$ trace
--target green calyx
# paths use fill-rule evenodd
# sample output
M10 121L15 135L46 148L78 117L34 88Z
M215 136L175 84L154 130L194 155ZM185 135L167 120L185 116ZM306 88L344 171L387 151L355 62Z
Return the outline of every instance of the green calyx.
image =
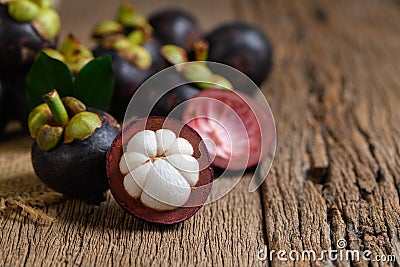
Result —
M102 125L102 122L98 114L90 112L85 111L77 114L71 119L70 123L66 126L64 136L64 143L70 143L75 140L82 140L87 138L91 136L98 127L99 129Z
M126 3L121 5L117 14L117 21L122 24L126 27L131 28L136 28L145 29L146 31L150 31L152 32L153 30L151 26L148 22L145 16L144 16L136 11L135 8L130 4Z
M35 29L39 34L41 37L47 40L54 40L57 36L60 30L61 24L61 20L57 12L51 8L45 7L46 8L41 8L33 20L32 19L32 24Z
M37 4L39 7L44 8L51 8L52 6L52 4L50 0L29 0Z
M60 51L48 48L43 50L47 55L53 58L61 61L67 65L73 74L77 74L87 63L94 59L93 53L86 47L79 42L74 36L70 34L65 40L62 45Z
M38 130L37 134L36 141L39 147L42 151L49 151L55 148L58 144L62 137L63 129L64 131L63 127L56 126L52 126L45 124Z
M196 62L193 62L189 64L184 64L182 73L185 78L190 81L194 82L199 88L204 89L212 88L227 89L231 90L233 87L231 83L224 77L220 75L213 73L207 66L205 62L200 61Z
M115 21L109 20L102 22L95 27L93 31L92 36L95 38L100 38L114 34L122 33L124 31L124 27L122 24Z
M152 58L150 53L142 46L143 42L150 40L152 37L153 29L147 20L145 16L136 11L134 7L130 4L126 3L121 5L117 13L116 21L108 20L102 22L95 27L92 33L92 37L96 39L102 48L107 49L113 49L117 51L119 55L140 69L145 70L151 67L152 63ZM130 32L127 36L126 32Z
M201 40L194 43L194 45L195 59L198 61L206 61L208 58L209 46L208 42L204 40Z
M31 111L28 120L28 125L31 137L35 139L39 147L44 151L49 151L55 148L64 136L64 143L70 143L76 140L82 140L88 138L94 133L96 129L102 127L102 121L99 115L95 113L86 111L86 107L82 102L75 98L71 97L66 97L61 100L56 90L52 90L51 92L43 96L45 103L38 106Z
M114 44L114 48L118 51L121 56L137 67L142 70L146 70L147 69L151 66L152 62L152 58L150 54L143 46L135 44L133 44L126 39L118 41Z
M65 107L67 111L70 116L73 116L79 113L86 111L86 106L79 100L73 97L66 97L62 99L63 104Z
M39 130L43 125L50 124L55 124L51 111L46 103L45 103L38 106L31 111L28 118L28 127L32 138L36 138L37 134Z
M22 23L27 22L31 22L33 27L42 38L46 40L54 40L57 36L60 30L61 22L59 14L51 8L51 4L50 0L9 0L11 1L6 1L7 5L8 14L16 21Z
M162 46L161 51L162 56L170 63L175 66L176 70L182 74L187 80L196 84L200 89L214 88L227 89L231 90L233 87L229 80L222 76L214 73L211 71L204 60L206 60L208 56L208 43L204 41L200 41L195 44L195 56L197 61L189 62L188 56L185 50L179 46L173 45L166 45Z
M182 48L178 46L174 45L165 45L161 47L161 51L160 51L162 55L167 61L173 65L176 65L188 62L188 56L186 51Z
M33 20L39 12L40 7L35 3L31 1L27 0L15 0L8 3L8 14L18 22L28 22Z

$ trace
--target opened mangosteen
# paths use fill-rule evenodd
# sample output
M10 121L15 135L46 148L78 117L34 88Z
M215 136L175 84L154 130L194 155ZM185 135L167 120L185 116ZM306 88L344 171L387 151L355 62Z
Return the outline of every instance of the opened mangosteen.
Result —
M50 8L51 5L49 0L40 1L22 0L0 0L0 72L14 72L29 69L37 54L40 50L49 47L55 47L57 38L60 28L60 18L57 12Z
M272 47L268 39L261 29L255 26L241 22L234 22L219 27L207 35L206 39L209 43L210 47L209 54L209 60L229 65L237 69L245 74L256 83L255 84L259 85L267 78L272 66ZM232 81L235 87L236 88L240 88L240 81Z
M97 41L99 45L92 51L96 57L108 54L112 56L112 66L114 71L115 83L114 93L109 111L118 119L122 120L130 100L133 95L141 84L149 77L165 67L166 63L160 53L160 45L159 41L152 37L152 29L145 18L140 13L136 12L132 6L128 4L123 4L118 12L116 21L105 21L96 26L93 32L93 36Z
M66 97L61 100L57 92L54 90L43 96L45 103L38 106L32 110L29 116L28 124L31 136L35 141L32 147L32 163L35 172L44 183L55 190L72 197L89 198L97 198L108 189L106 170L106 153L114 139L119 132L119 126L115 119L108 114L100 110L87 108L82 102L72 97Z
M147 117L149 118L135 120L128 123L114 141L107 155L107 171L111 193L119 204L132 215L149 222L164 224L173 224L186 220L197 212L205 203L210 192L213 179L213 173L209 155L206 147L200 135L190 127L177 120L158 117Z
M221 169L238 170L243 170L254 166L264 159L268 153L272 152L275 138L275 129L272 114L252 98L242 93L230 90L212 89L208 89L202 91L193 98L188 101L184 109L182 121L194 129L205 139L208 150L214 159L213 164Z
M176 9L169 9L157 13L153 15L149 18L149 24L153 27L156 38L160 40L163 45L170 44L176 45L182 47L187 51L192 51L194 43L200 40L202 34L199 26L196 19L190 14L182 10Z

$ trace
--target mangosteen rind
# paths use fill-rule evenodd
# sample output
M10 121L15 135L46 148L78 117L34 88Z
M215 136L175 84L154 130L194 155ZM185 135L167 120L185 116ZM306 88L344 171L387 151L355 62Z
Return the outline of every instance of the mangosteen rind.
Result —
M147 69L143 70L134 65L122 56L114 49L105 49L100 46L93 50L93 53L96 57L108 54L111 56L115 82L114 92L109 109L110 113L118 119L122 120L124 116L130 100L136 91L144 81L154 74L162 69L167 65L160 53L160 46L157 40L153 39L143 43L143 47L149 52L152 58L152 65Z
M47 152L42 151L35 141L32 147L32 163L36 174L43 182L51 188L72 197L84 197L100 195L106 191L108 187L105 163L106 161L106 153L113 141L119 132L119 128L113 123L109 123L108 115L104 112L93 109L87 109L98 113L102 119L103 124L89 137L83 140L76 140L68 144L60 142L56 148Z
M268 76L272 67L272 46L266 35L258 27L242 22L235 22L222 25L207 35L206 39L209 43L209 60L229 65L239 70L248 76L259 86ZM241 87L236 85L235 88L239 88Z
M171 44L176 45L182 47L187 51L191 51L195 42L201 39L201 31L196 19L190 14L182 10L176 9L171 9L162 11L153 15L149 19L149 24L153 27L156 38L160 40L162 44Z
M7 6L0 4L0 71L4 73L19 71L22 69L27 71L33 62L37 53L41 50L48 47L53 48L56 46L56 40L46 40L42 38L34 28L30 22L17 22L12 18L9 15L7 11Z

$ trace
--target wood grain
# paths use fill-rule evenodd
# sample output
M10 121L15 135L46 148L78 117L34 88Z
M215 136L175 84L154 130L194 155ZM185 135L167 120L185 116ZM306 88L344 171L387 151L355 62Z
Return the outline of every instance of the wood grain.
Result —
M277 124L278 146L274 167L262 190L265 214L266 239L270 250L292 250L302 251L312 249L319 251L337 247L337 240L344 238L347 242L347 250L372 250L372 256L394 254L398 263L387 263L369 262L371 266L399 264L400 254L399 232L400 228L399 183L399 134L398 129L400 80L398 75L400 44L398 22L398 6L393 2L383 1L255 1L253 5L241 5L237 10L246 10L238 15L253 14L254 22L265 27L275 44L275 71L264 90L269 97ZM330 262L315 263L311 261L298 264L324 265ZM369 264L365 261L350 263L362 266ZM340 262L334 264L348 266L350 262ZM276 256L271 263L278 264Z
M107 200L98 207L90 206L80 201L70 200L42 209L48 215L56 218L55 222L48 224L34 218L13 213L0 217L0 224L3 229L0 233L0 266L16 266L20 265L37 266L106 266L110 265L129 266L214 265L218 266L239 264L245 266L260 264L255 256L257 250L265 244L263 237L261 200L259 192L250 194L247 189L251 178L249 174L230 194L217 202L206 206L190 219L178 225L167 227L149 224L133 218L117 205L114 199L108 193ZM0 145L0 164L2 171L0 177L0 195L27 201L26 195L37 195L39 191L51 191L44 186L34 174L30 162L30 140L20 136ZM72 30L84 42L89 44L90 31L94 23L107 18L112 18L120 1L95 1L63 1L61 12L64 25L63 36ZM210 27L221 21L231 19L232 12L226 11L202 24L204 28ZM137 2L139 8L148 13L152 10L158 10L158 1ZM199 0L190 8L198 14L205 13L206 6ZM220 9L231 8L230 1L221 1L215 5ZM176 1L176 5L188 9L191 5L183 1ZM159 3L161 7L170 6L171 2L166 1Z
M274 46L274 71L262 89L270 103L277 123L278 145L273 167L259 194L247 192L249 177L245 177L231 193L217 202L206 206L190 220L172 227L162 227L144 223L127 215L110 196L98 207L89 206L79 201L70 200L41 209L57 219L53 224L45 224L15 213L0 217L0 266L30 265L83 266L131 265L232 266L272 265L305 266L400 266L400 252L400 138L400 27L400 6L396 0L347 0L329 1L295 0L197 1L172 1L198 15L204 28L209 29L222 21L238 18L258 25L267 32ZM12 195L23 197L24 190L36 192L45 190L33 173L29 163L29 140L22 136L0 144L0 195L10 194L1 190L17 181ZM269 250L301 251L314 249L317 254L324 250L337 248L337 241L343 238L347 241L346 250L372 250L372 256L394 254L398 261L390 263L377 262L279 261L277 256L262 262L257 260L257 251L265 246ZM63 1L62 11L65 28L63 34L73 29L88 44L89 21L112 17L118 1L80 1L78 9L71 7L74 1ZM137 5L148 14L162 6L169 6L171 1L137 1ZM259 175L266 176L266 165Z

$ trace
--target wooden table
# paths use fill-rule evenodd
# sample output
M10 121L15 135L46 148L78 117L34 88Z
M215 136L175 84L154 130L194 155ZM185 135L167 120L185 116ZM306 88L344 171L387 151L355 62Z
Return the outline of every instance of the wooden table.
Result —
M49 198L59 198L44 187L31 171L29 149L31 141L24 137L15 137L0 144L0 195L16 197L28 203L32 194L41 200L36 203L45 214L57 218L53 223L47 224L15 212L0 217L0 266L33 265L68 265L99 266L164 265L200 266L294 265L293 261L280 262L276 255L261 262L256 253L267 248L268 252L282 250L300 252L313 249L318 255L324 250L340 248L339 240L346 239L346 250L371 250L373 259L376 255L395 255L397 260L393 265L400 264L400 69L400 6L397 0L343 0L329 1L261 0L183 1L152 0L136 2L138 9L148 14L163 7L174 5L191 11L197 16L206 31L226 20L240 19L256 24L268 33L274 47L274 71L262 89L270 103L277 123L278 145L273 167L261 190L254 193L248 193L248 177L244 178L228 196L201 209L195 216L183 223L168 228L142 222L127 215L110 196L98 207L91 207L79 201L68 200L48 206ZM106 18L112 18L119 1L93 0L68 0L63 3L61 10L64 24L63 35L72 30L84 43L89 43L89 31L92 24ZM342 266L368 266L368 261L356 262L340 261L332 264ZM332 262L297 261L296 265L325 266ZM371 266L392 265L387 262L369 262ZM5 187L13 189L3 193ZM17 181L19 186L12 188Z

